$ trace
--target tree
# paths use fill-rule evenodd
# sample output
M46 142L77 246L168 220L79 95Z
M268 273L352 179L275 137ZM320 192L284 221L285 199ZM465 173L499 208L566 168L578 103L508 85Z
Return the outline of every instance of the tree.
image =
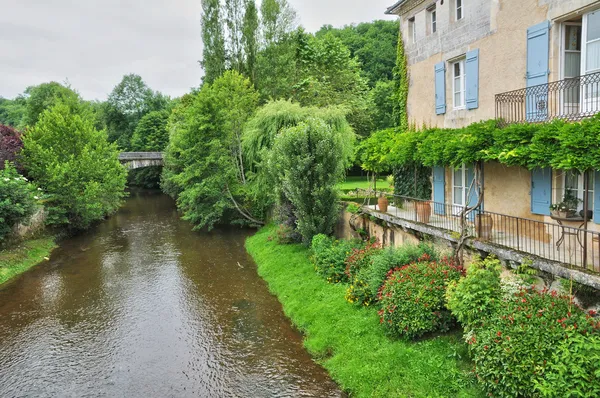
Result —
M225 44L227 65L229 70L234 70L240 73L244 73L244 49L242 41L242 34L244 18L244 9L242 0L224 0L225 22L226 31L225 38Z
M81 99L79 95L69 87L56 82L50 82L41 84L37 86L31 86L26 89L24 94L25 100L25 112L23 118L23 125L31 127L36 124L44 111L61 102L75 108L82 106ZM81 112L82 108L77 111Z
M219 222L262 223L261 217L255 216L246 199L246 168L242 151L241 136L245 123L253 114L257 106L258 96L250 81L235 71L229 71L212 83L204 85L191 104L184 104L170 120L172 134L166 153L166 165L163 177L163 184L169 193L176 197L178 207L183 213L183 218L195 224L195 228L212 227Z
M161 152L165 150L169 140L169 135L167 127L169 116L168 112L164 110L162 111L153 111L147 114L141 119L136 128L132 137L131 148L134 151L149 152ZM160 183L160 178L162 171L162 166L152 166L130 171L128 177L128 184L148 188L158 188Z
M375 86L370 93L371 99L374 105L373 124L374 130L381 130L393 127L396 125L394 117L394 101L396 97L396 93L395 91L396 87L393 81L387 80L381 80L376 82Z
M275 137L273 148L270 154L269 164L277 184L277 189L289 200L293 207L293 212L297 220L297 228L305 245L309 245L314 236L320 233L331 234L339 215L339 204L336 184L343 180L352 152L352 141L349 136L339 133L324 121L316 118L309 118L296 126L287 128Z
M297 27L297 16L295 11L286 0L263 0L260 8L263 26L262 29L263 46L267 47L282 40Z
M2 243L15 225L25 221L33 214L37 206L37 192L34 186L18 173L14 165L7 161L0 169L0 243Z
M223 73L226 67L225 44L221 13L220 0L202 0L202 9L201 26L203 46L203 55L200 63L204 70L205 74L203 80L206 83L211 83Z
M21 133L15 129L11 127L3 125L0 125L0 170L4 169L5 162L8 161L14 163L23 145L21 135Z
M16 128L20 128L24 127L25 104L25 100L24 96L20 95L13 100L11 100L0 97L0 124L11 126Z
M245 0L245 10L242 31L242 42L245 55L245 62L244 69L246 74L253 83L256 78L255 74L256 62L258 47L259 20L258 11L254 0Z
M43 113L37 124L25 133L23 140L22 160L28 174L49 195L46 204L48 212L48 224L53 225L65 225L74 229L83 229L117 210L125 194L124 190L126 177L126 171L119 162L117 146L108 143L106 133L95 129L93 117L85 113L79 113L67 104L59 103Z

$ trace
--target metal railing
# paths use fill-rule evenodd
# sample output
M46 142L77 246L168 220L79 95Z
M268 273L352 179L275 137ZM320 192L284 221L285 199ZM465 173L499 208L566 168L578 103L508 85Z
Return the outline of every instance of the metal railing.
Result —
M600 112L600 72L581 76L498 94L495 96L496 108L496 118L507 124L525 122L544 122L556 119L575 121L588 117Z
M600 232L592 231L584 228L585 222L582 218L557 218L555 223L545 222L486 211L477 208L466 214L465 228L469 237L528 254L595 273L600 273ZM418 199L379 191L376 196L385 196L388 200L388 208L386 213L401 219L424 224L454 233L458 237L461 231L461 216L464 206ZM368 205L370 209L379 210L375 205Z

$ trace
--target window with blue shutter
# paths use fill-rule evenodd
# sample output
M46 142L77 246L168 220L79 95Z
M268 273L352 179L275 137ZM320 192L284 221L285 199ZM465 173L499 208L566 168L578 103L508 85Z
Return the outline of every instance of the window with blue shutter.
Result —
M446 70L444 61L435 65L435 106L437 115L444 114L446 113L446 95L445 72Z
M467 200L467 204L470 208L476 206L479 200L480 191L477 184L474 180L475 178L474 165L468 165L466 172L466 189L469 194L469 198ZM470 221L473 221L477 212L478 211L472 211L468 216ZM479 178L480 180L481 189L483 189L483 169L482 167ZM481 210L483 210L483 201L481 205Z
M465 70L466 68L466 109L476 109L479 105L478 101L479 87L479 48L471 51L467 52L466 57Z
M538 168L531 171L531 211L533 214L546 215L550 215L551 196L552 186L552 172L551 168Z
M433 190L434 210L434 214L445 215L445 167L433 167Z
M526 77L527 81L526 102L526 116L528 121L532 122L541 121L545 121L547 117L548 101L548 87L535 87L548 84L549 66L549 38L550 22L546 21L528 28L527 33L527 66Z

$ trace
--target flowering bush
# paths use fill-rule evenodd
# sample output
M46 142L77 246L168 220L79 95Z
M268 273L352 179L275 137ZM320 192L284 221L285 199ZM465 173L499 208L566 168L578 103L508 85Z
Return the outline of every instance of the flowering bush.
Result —
M21 135L18 131L11 127L0 124L0 170L3 169L6 161L14 162L18 153L23 146Z
M378 293L386 278L390 270L418 261L423 255L427 254L432 261L438 261L438 255L432 245L422 243L418 245L405 245L398 248L388 248L379 252L372 260L372 264L363 272L365 281L372 297L377 298Z
M452 321L452 316L445 306L445 295L447 283L460 279L462 269L445 260L439 262L431 261L428 255L424 255L419 261L390 271L378 297L382 308L379 312L381 322L392 335L414 338L433 331L447 331Z
M34 213L38 197L36 195L36 188L28 182L26 178L20 175L12 164L7 161L4 166L4 170L0 170L0 241L4 240L15 225L24 221Z
M316 272L330 283L348 282L348 278L346 271L346 265L345 261L347 256L351 254L353 249L362 247L363 242L355 240L336 240L323 234L320 234L313 237L311 247L312 254L311 259L315 267Z
M600 362L592 360L599 357L600 337L600 323L575 305L570 297L527 289L520 289L517 293L506 295L496 307L495 311L484 324L467 334L467 338L476 367L477 377L490 395L502 397L514 397L535 395L534 391L547 396L597 396L600 389Z

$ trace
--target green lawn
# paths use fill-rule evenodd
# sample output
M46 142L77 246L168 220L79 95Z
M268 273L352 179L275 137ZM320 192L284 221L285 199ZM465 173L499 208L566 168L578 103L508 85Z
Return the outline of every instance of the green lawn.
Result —
M483 396L471 372L472 364L459 358L467 358L467 350L459 335L432 338L415 343L388 339L380 325L377 311L372 308L358 308L346 302L344 296L346 287L342 285L330 285L317 276L308 258L308 249L299 245L279 245L269 237L276 235L274 227L265 227L246 241L246 248L258 265L258 272L268 283L270 290L279 298L286 314L305 335L305 347L328 371L341 388L356 397L476 397Z
M362 177L357 177L354 176L350 177L346 177L346 180L342 183L338 184L339 189L346 192L352 190L359 189L367 189L372 188L372 178L370 182L366 176ZM389 186L384 177L377 179L377 190L389 189Z
M52 237L44 237L42 238L25 241L12 248L0 251L0 285L20 274L43 261L56 246Z

